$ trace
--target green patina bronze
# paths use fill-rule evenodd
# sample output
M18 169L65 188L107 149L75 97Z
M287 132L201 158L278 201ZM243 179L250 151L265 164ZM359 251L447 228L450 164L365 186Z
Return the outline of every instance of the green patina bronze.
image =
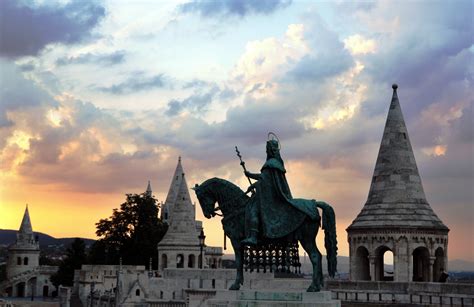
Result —
M334 212L331 206L321 201L293 198L285 176L286 171L280 153L278 140L268 140L267 145L267 159L261 169L261 173L255 174L246 171L245 163L241 160L246 176L258 181L250 185L246 194L237 186L230 182L219 178L211 178L194 188L204 214L208 218L215 216L217 210L221 210L223 217L222 222L225 234L229 237L235 252L237 268L237 275L236 280L230 289L237 290L243 282L243 266L242 257L244 245L256 245L260 242L268 239L272 240L299 241L309 256L313 267L313 280L307 291L320 291L323 281L321 262L321 255L316 245L315 239L321 223L321 219L317 208L322 208L322 225L325 232L325 247L327 252L328 268L329 275L333 278L336 271L337 261L337 244ZM248 192L252 192L252 197L247 196ZM241 157L237 149L238 156Z

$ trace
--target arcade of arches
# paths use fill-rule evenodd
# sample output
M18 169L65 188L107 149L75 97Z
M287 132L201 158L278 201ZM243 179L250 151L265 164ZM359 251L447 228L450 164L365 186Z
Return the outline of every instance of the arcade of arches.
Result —
M168 268L199 268L200 266L201 256L198 251L198 254L190 253L184 253L186 252L178 253L168 252L160 253L160 269L162 270ZM222 261L220 257L214 257L206 254L204 258L203 267L206 268L216 269L222 267Z
M404 236L400 236L397 241L393 237L373 236L370 241L366 235L351 235L349 238L351 255L350 256L350 280L385 281L399 281L438 282L443 271L447 269L447 259L446 255L447 243L447 236L440 236L423 240L418 237L414 237L410 241ZM387 260L389 253L393 253L393 267Z

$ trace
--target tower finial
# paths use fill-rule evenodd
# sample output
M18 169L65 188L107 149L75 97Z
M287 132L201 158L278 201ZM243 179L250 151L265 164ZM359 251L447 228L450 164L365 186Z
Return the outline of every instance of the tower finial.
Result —
M181 156L178 157L178 162L181 162Z
M398 87L399 86L395 83L393 84L392 85L392 89L396 91Z

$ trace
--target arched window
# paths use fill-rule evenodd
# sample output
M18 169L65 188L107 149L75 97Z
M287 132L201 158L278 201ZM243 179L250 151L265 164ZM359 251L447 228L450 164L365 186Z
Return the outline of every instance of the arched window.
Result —
M435 256L436 258L434 263L433 272L433 282L443 282L440 278L442 274L445 270L445 260L444 251L442 247L438 247L435 252Z
M161 268L163 269L167 268L167 256L166 254L162 254L161 259Z
M375 259L375 281L394 281L394 272L395 270L393 260L394 256L392 251L386 246L382 246L377 248L375 254L376 258Z
M417 247L413 252L413 281L426 282L430 281L429 270L430 263L430 259L429 250L425 247Z
M355 280L370 280L369 254L368 250L363 246L359 246L356 251L355 260L353 268L352 267L353 273L353 277L351 277Z
M194 268L195 266L195 255L191 254L188 257L188 268Z
M176 258L176 267L179 268L184 268L184 258L183 254L178 254Z
M140 289L136 289L135 293L137 295L135 296L140 296Z
M28 265L28 257L24 257L23 261L24 265Z
M49 287L46 285L44 285L43 288L43 297L48 297L49 295Z
M21 257L17 257L17 265L21 265L22 263L22 261Z

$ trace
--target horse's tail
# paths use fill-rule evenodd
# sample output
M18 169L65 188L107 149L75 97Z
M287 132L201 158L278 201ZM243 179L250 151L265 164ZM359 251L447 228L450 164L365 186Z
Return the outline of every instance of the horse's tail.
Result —
M337 270L337 250L336 227L335 214L333 209L328 203L316 201L318 207L322 209L322 227L325 233L325 245L327 256L328 270L329 276L334 277Z

